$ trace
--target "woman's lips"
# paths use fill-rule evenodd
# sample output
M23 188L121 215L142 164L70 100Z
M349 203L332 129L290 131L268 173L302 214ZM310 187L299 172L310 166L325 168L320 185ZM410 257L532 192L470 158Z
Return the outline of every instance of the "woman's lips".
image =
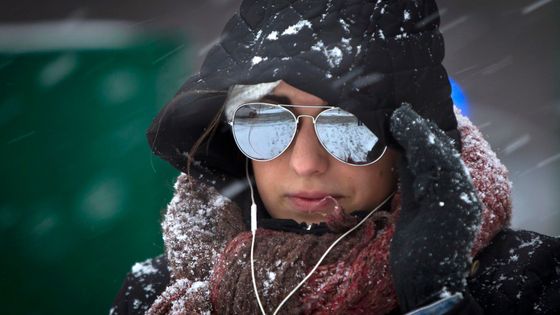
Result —
M298 211L307 212L327 212L333 209L333 203L332 198L336 199L341 197L337 195L318 192L307 192L303 193L288 194L287 198L293 208Z

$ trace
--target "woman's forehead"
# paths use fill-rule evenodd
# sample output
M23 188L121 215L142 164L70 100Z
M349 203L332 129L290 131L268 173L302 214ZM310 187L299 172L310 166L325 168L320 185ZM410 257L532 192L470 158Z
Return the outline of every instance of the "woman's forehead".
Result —
M281 81L273 90L267 97L271 98L274 100L281 100L283 101L278 103L292 104L297 105L327 105L327 102L319 97L310 93L306 92L283 81Z

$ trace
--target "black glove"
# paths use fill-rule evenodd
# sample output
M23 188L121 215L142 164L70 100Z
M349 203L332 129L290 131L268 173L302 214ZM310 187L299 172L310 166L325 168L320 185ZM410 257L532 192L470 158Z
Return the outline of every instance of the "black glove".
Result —
M466 292L466 278L472 258L470 254L475 235L479 228L482 205L478 199L470 177L451 139L433 123L422 118L407 105L403 105L392 113L390 124L392 135L404 150L399 165L401 200L401 211L396 226L390 249L390 260L392 275L400 306L406 312L436 299L443 293Z

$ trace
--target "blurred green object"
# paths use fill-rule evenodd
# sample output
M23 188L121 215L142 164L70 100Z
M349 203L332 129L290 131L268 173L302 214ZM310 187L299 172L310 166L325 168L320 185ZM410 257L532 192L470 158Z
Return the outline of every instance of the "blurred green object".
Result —
M126 23L104 22L73 22L0 27L0 144L2 149L0 168L3 180L0 196L0 247L3 255L1 273L3 314L107 314L124 277L134 263L162 253L163 249L160 228L160 213L171 198L174 179L179 174L167 164L151 154L145 136L145 131L158 110L170 98L187 76L188 47L179 34L144 31Z

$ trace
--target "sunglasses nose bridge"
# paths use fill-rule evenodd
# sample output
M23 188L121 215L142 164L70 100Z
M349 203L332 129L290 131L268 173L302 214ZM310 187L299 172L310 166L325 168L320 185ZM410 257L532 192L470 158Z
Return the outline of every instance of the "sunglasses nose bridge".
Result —
M312 121L314 128L316 124L316 117L315 117L311 115L303 114L301 114L297 116L295 121L296 123L296 127L299 126L300 118L302 117L306 118L310 118ZM316 135L317 135L317 131L315 130Z
M319 139L319 138L316 127L316 119L317 117L310 115L305 114L301 114L296 117L294 114L296 125L297 126L299 126L300 118L309 118L312 120L314 132L317 140L320 144L321 142ZM321 143L321 145L324 149L324 147ZM295 135L294 138L295 140ZM293 139L292 140L293 142Z
M316 118L315 117L311 115L301 114L296 117L296 123L299 124L301 116L302 117L308 118L312 119L313 124L315 124L316 120Z

